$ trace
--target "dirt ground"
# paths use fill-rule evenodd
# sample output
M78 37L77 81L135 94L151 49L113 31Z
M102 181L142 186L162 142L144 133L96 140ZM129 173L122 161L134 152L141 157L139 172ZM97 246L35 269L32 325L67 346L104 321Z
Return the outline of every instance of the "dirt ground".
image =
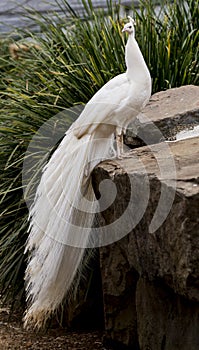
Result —
M72 350L109 350L103 346L102 341L103 336L102 332L72 332L65 329L57 328L59 329L51 329L45 332L41 333L37 333L33 331L28 331L24 330L22 324L21 320L21 316L15 314L10 317L9 314L9 310L5 308L0 308L0 350L16 350L20 349L43 350L55 350L59 349Z

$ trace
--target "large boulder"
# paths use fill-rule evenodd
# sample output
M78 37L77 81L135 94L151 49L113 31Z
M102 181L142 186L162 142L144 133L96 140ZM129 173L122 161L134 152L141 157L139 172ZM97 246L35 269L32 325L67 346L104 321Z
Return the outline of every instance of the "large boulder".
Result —
M137 148L128 152L122 160L104 162L97 166L93 173L93 184L96 196L100 198L100 182L107 179L113 182L116 189L115 199L108 209L102 211L100 215L105 238L101 241L100 255L105 319L106 336L104 340L118 344L118 350L125 346L130 349L173 350L194 350L199 349L199 224L198 220L199 204L199 137L192 137L177 141L163 142ZM191 86L171 90L154 95L144 112L156 125L162 134L167 137L168 130L172 131L172 140L178 131L186 127L191 128L198 122L199 110L199 88ZM110 185L110 189L102 192L106 203L114 187ZM145 126L141 126L142 130L146 131ZM106 238L106 228L109 235Z
M199 87L191 85L187 86L183 86L179 88L175 88L154 94L145 108L142 113L137 116L129 126L125 140L126 143L131 147L160 142L164 140L175 140L176 136L176 133L184 129L191 128L194 126L199 124Z

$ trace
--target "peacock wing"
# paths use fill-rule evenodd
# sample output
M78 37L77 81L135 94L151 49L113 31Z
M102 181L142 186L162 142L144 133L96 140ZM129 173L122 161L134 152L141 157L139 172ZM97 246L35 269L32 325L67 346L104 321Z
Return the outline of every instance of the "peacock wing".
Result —
M125 100L128 95L129 87L129 82L127 78L126 72L115 77L105 84L90 100L86 105L84 109L77 120L73 125L74 134L77 138L81 138L83 135L92 133L98 126L100 124L105 124L109 122L111 116L121 103Z

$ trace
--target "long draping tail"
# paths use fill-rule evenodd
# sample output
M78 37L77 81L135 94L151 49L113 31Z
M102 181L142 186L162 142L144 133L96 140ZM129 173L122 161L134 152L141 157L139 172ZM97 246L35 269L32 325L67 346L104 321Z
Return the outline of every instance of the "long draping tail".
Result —
M79 139L75 137L71 129L66 134L60 145L51 158L44 170L37 191L34 202L30 210L30 232L25 251L29 251L29 259L25 277L27 300L27 308L24 319L25 328L31 326L39 328L43 326L48 318L60 304L72 285L76 275L81 269L81 265L85 250L89 245L92 223L98 205L93 192L90 179L90 174L95 165L105 158L110 158L110 150L113 152L112 137L105 139L97 139L97 135L86 135Z

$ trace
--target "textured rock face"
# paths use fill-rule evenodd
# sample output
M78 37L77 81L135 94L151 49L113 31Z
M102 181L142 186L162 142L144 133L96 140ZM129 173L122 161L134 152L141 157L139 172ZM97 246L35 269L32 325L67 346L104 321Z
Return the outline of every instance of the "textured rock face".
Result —
M106 339L121 344L118 349L125 345L134 350L176 350L199 349L199 223L198 219L199 205L199 136L175 142L159 143L154 146L147 146L135 149L127 154L123 160L104 162L97 167L93 174L93 180L95 192L99 197L99 185L102 180L107 179L113 181L117 189L117 194L115 200L109 208L101 213L105 227L122 217L127 212L126 223L118 221L118 230L121 234L116 234L114 243L100 248L102 280L104 300ZM173 89L155 96L145 111L153 111L153 120L161 120L164 130L168 130L178 120L180 128L180 118L186 118L189 125L191 119L196 123L199 112L199 88L193 87L185 87L178 89ZM180 90L185 100L187 91L187 103L183 102L183 106L174 105L172 115L172 104L168 109L168 117L164 117L164 113L158 114L162 108L158 108L157 116L154 111L158 99L160 105L167 106L168 93L171 101L180 100ZM129 234L124 233L127 225ZM111 194L107 190L107 197Z
M138 332L140 349L151 349L178 350L180 349L184 350L188 349L195 350L199 348L199 336L198 332L199 318L199 305L174 293L164 284L158 281L156 282L150 282L143 278L140 278L137 285L136 300ZM129 348L133 349L134 345Z
M190 85L157 93L152 96L149 102L143 111L143 113L137 117L135 119L129 126L126 137L126 143L129 145L142 145L139 140L135 139L134 136L137 135L146 144L150 144L160 142L165 139L167 140L171 140L175 139L175 136L178 131L182 130L188 126L199 125L199 87Z

